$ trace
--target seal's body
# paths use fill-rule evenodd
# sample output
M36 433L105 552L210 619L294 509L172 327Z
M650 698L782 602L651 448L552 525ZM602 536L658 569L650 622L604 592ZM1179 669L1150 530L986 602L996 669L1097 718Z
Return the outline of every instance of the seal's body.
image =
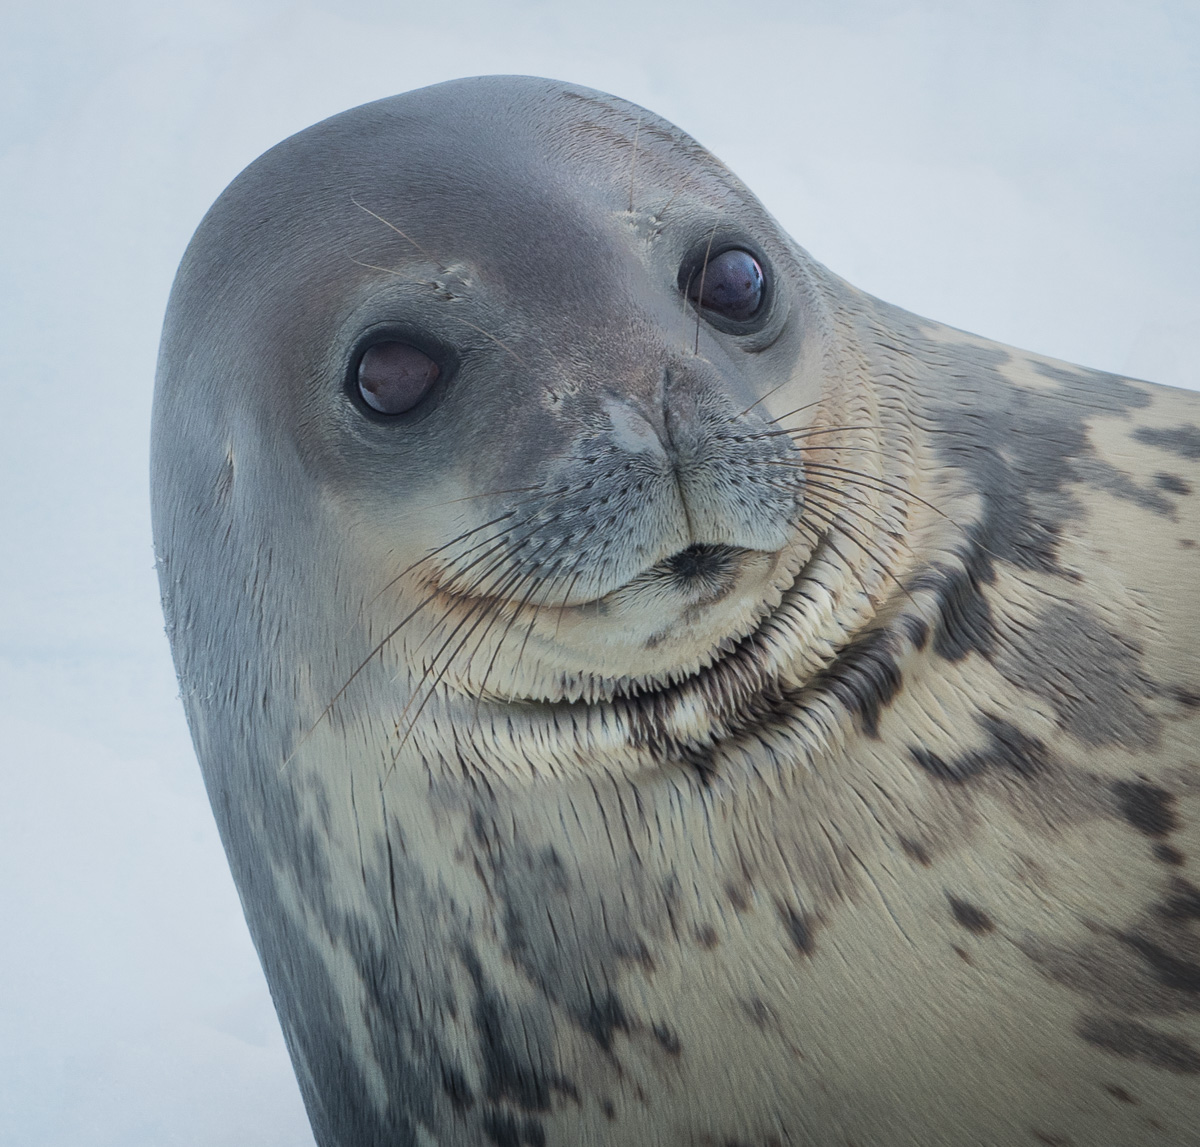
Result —
M189 721L227 850L321 1147L408 1144L1178 1144L1194 1140L1200 1097L1200 613L1200 396L1052 362L914 317L860 293L806 257L719 162L671 125L614 98L548 81L490 78L444 85L358 108L292 137L239 176L204 220L182 264L166 320L155 409L154 510L164 603Z

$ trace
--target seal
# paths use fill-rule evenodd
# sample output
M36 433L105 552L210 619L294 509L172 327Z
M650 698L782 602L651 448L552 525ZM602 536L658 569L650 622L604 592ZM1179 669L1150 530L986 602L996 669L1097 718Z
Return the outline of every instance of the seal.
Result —
M1193 1139L1200 1102L1200 609L1200 397L1031 355L914 316L857 291L804 254L724 166L673 125L616 98L549 80L491 77L452 82L363 106L305 130L262 156L220 196L187 250L166 313L154 411L153 510L164 609L196 752L318 1140L324 1147L387 1145L1180 1144Z

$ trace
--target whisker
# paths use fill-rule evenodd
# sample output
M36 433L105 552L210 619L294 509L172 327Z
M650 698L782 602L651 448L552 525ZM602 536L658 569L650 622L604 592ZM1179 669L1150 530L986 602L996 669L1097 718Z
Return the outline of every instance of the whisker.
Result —
M533 368L523 358L496 335L459 315L451 313L448 317L469 327L489 339L518 362L523 368L533 374Z
M397 721L397 729L400 727L438 660L464 624L478 611L479 615L453 650L435 679L429 685L421 702L407 723L406 731L392 754L392 763L384 780L384 784L394 770L404 746L412 735L421 714L438 689L456 658L480 624L495 616L499 604L488 599L476 599L465 616L455 628L431 660ZM541 573L538 569L526 574L512 573L504 586L490 591L508 594L514 586ZM547 578L547 589L552 588L553 582ZM569 539L564 538L561 545Z
M350 261L361 267L385 273L414 284L431 288L437 287L433 281L408 275L399 270L367 262L352 255L347 255Z
M929 509L965 535L968 530L934 504L902 486L883 478L872 475L861 475L852 470L816 460L807 463L808 468L819 472L842 475L859 482L875 481L880 485L874 489L878 492L888 491L917 502ZM1003 560L1002 555L996 554L981 543L974 542L983 550L999 560Z
M866 488L878 493L888 492L916 501L932 511L965 534L965 528L939 508L925 499L904 487L887 479L874 475L863 474L845 467L817 460L809 460L763 459L756 464L790 467L806 471L810 470L827 474L843 476L848 480L858 482ZM1001 555L992 553L980 544L986 552L999 559Z
M497 641L479 687L475 702L472 723L472 728L476 727L481 704L486 690L487 684L504 643L522 611L528 604L537 588L536 578L541 571L535 570L524 576L532 583L528 591L515 606L512 614L503 632ZM550 582L558 573L558 564L546 572L546 581ZM487 636L486 631L468 660L468 670L471 661ZM569 539L563 538L555 552L556 554ZM576 564L581 560L577 557Z
M513 604L512 614L496 642L480 683L475 699L470 728L475 729L478 725L478 718L489 678L505 642L522 611L536 590L538 584L537 575L540 571L530 571L514 585L513 591L521 590L523 583L529 583L529 588L518 601ZM469 671L471 662L489 636L491 626L481 636L469 658L465 669ZM494 615L499 617L499 610Z
M815 505L830 515L828 528L837 528L844 532L849 540L853 543L869 558L876 564L882 573L893 581L915 608L917 603L907 588L890 569L886 561L869 543L869 536L860 531L858 527L847 521L828 504L818 497L809 501L809 510ZM868 537L868 542L863 541L863 537Z
M477 543L468 551L501 540L491 549L454 574L445 584L435 589L397 623L371 650L352 672L330 701L301 737L280 767L280 774L315 731L328 716L350 687L376 656L382 652L401 630L430 604L447 591L447 587L456 579L502 547L504 536L516 527L511 527L497 535ZM503 516L465 533L411 565L406 572L410 572L430 557L472 533L510 515ZM376 596L373 601L398 581L402 574L391 580ZM498 567L492 566L483 576Z
M729 421L735 421L743 417L761 403L787 385L793 380L786 379L775 387L765 393Z
M472 606L467 615L456 628L448 642L477 610L480 614L474 624L455 649L435 678L426 690L410 720L405 721L414 701L421 696L421 692L436 662L432 661L423 674L396 722L397 733L406 724L404 735L393 750L391 764L381 783L386 784L397 765L400 754L415 728L422 712L436 693L438 687L452 666L454 658L469 639L474 630L487 617L487 610Z
M568 607L565 603L569 601L572 593L579 579L584 574L583 564L584 558L588 555L580 554L575 563L576 570L564 594L564 605L560 608L558 621L555 628L555 640L557 641L565 611Z
M515 511L510 510L495 518L461 533L449 541L431 550L421 558L407 566L387 582L367 603L368 607L378 601L379 597L408 574L437 555L454 546L481 530L512 517ZM490 539L485 539L469 547L462 556L470 553L480 545L486 545Z
M825 532L819 534L812 522L806 523L807 529L811 532L814 546L825 545L839 558L846 570L856 581L864 597L870 603L871 595L865 583L854 566L844 555L830 536L828 531L833 523L826 524Z
M444 273L448 269L438 260L429 255L421 245L400 228L385 218L361 203L352 195L351 200L355 205L411 244L422 256L440 268Z
M409 699L397 720L398 725L402 723L413 703L419 695L429 675L437 665L442 655L458 634L475 617L475 622L447 660L433 684L433 689L441 681L453 662L454 658L489 612L497 607L497 603L490 597L477 597L470 601L463 615L430 659L424 672L414 687ZM444 613L439 625L450 617L456 607L453 603ZM520 580L521 574L509 571L510 585Z
M865 424L844 426L838 425L823 427L780 428L774 430L764 431L756 431L743 437L750 439L763 439L786 436L795 439L806 439L810 437L831 433L857 431L880 431L886 428L875 425ZM860 449L856 446L838 444L845 449Z
M971 538L968 529L931 502L903 486L879 476L864 474L845 467L814 459L799 460L773 459L760 460L757 464L793 467L806 473L815 472L838 478L843 481L860 485L863 489L878 493L890 493L915 502L927 508L956 529L970 544L997 561L1007 560L1001 555L976 538Z
M513 672L510 679L510 690L515 685L520 664L536 623L538 614L546 599L553 585L552 581L547 580L547 592L540 604L534 606L534 611L520 648L514 663Z
M774 425L791 416L805 411L820 404L822 400L818 399L779 415L775 418L768 420L767 425Z
M434 509L488 497L497 497L509 494L543 490L541 485L488 491L449 500L431 505L428 509ZM547 498L565 492L565 487L557 491L546 492ZM533 499L524 499L516 505L524 504Z
M660 220L670 209L683 190L682 185L678 185L666 202L656 212L656 219Z

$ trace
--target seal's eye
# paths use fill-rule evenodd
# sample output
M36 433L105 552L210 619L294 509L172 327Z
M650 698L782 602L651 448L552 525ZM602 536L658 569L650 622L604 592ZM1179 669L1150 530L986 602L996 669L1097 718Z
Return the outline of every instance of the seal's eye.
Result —
M364 401L374 410L382 414L395 415L409 411L423 399L439 376L439 367L431 358L413 346L398 342L382 342L371 346L364 352L358 364L357 379L359 392Z
M760 307L763 295L764 278L761 266L753 255L742 249L729 249L710 259L707 264L693 273L687 288L688 297L702 308L738 322L751 318Z

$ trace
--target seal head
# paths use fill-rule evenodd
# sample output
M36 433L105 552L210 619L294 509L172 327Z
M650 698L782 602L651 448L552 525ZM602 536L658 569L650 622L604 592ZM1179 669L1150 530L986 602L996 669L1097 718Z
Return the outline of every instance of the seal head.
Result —
M1197 958L1189 862L1197 782L1182 753L1198 707L1195 618L1178 587L1194 575L1195 398L1045 360L916 318L858 292L805 255L727 168L673 125L614 97L546 80L492 77L444 84L351 110L284 141L239 176L208 214L184 257L165 322L154 417L154 514L164 606L189 720L221 832L321 1145L418 1144L1020 1142L1072 1129L1090 1143L1141 1143L1145 1126L1096 1108L1102 1082L1137 1096L1163 1127L1184 1119L1200 1073L1189 972ZM1150 569L1145 540L1169 556Z

